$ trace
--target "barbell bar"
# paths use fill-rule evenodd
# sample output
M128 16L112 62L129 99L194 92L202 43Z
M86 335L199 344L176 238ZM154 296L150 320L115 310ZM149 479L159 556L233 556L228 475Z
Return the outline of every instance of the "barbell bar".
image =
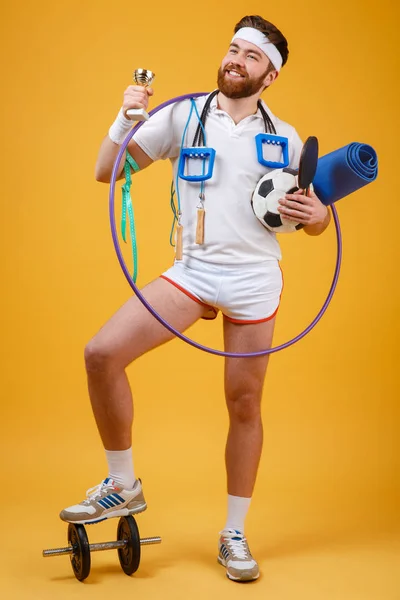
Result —
M161 537L157 536L140 538L138 528L135 519L131 516L119 518L116 541L89 544L87 534L84 525L70 523L68 527L68 541L70 545L60 548L47 549L42 552L43 557L48 557L64 555L69 555L73 571L76 578L81 581L87 578L90 572L91 562L91 553L94 552L116 549L122 569L129 576L138 569L140 563L141 549L141 545L151 545L161 543Z

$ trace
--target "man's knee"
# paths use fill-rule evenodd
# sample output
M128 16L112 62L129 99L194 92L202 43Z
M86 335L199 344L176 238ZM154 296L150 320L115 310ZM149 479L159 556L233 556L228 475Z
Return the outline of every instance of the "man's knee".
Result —
M227 397L227 405L231 421L233 420L242 423L258 421L261 417L261 408L260 406L261 394L249 392L238 393L233 396Z
M116 361L110 348L95 337L85 346L84 355L85 363L87 372L91 372L93 373L106 371L111 369L114 365Z

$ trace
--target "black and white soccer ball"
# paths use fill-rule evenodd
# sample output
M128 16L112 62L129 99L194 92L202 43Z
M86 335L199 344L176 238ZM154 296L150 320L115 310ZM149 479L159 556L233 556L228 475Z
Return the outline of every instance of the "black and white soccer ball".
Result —
M276 169L263 176L258 183L254 191L251 202L254 213L261 223L268 229L276 233L287 233L294 232L304 227L304 225L287 219L278 212L279 201L286 193L295 193L299 190L298 183L298 171L290 168L284 168L282 169Z

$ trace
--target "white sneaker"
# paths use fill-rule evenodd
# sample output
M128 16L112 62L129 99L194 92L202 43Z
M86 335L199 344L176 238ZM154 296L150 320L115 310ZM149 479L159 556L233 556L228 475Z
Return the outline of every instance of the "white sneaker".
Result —
M220 532L218 562L222 565L226 567L226 573L228 578L235 581L250 581L259 578L259 568L257 563L251 555L246 537L239 531L232 529L227 529Z
M141 480L137 479L132 490L127 490L123 489L119 486L110 478L106 478L102 483L88 490L86 493L87 498L80 503L69 507L60 512L60 518L64 521L77 524L90 524L99 522L114 517L126 516L143 512L147 507L143 494Z

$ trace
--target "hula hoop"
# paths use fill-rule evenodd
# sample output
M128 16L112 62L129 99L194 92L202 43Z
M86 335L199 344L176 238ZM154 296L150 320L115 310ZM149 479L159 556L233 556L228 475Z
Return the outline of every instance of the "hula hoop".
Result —
M333 279L326 299L322 307L312 322L297 336L285 343L275 347L250 353L234 353L217 350L198 343L175 329L157 313L147 301L133 281L123 258L119 242L115 220L115 189L117 173L121 160L129 142L137 130L145 123L140 121L129 133L121 146L114 164L110 182L109 205L109 213L112 237L117 257L123 272L131 288L140 301L151 314L167 329L177 337L192 346L208 353L225 357L238 357L243 358L261 356L278 352L296 343L306 336L318 323L329 306L338 282L342 257L342 238L338 215L333 203L330 207L333 215L336 230L337 250L337 256ZM167 106L176 102L209 94L207 91L198 93L187 94L168 100L149 112L150 116Z

